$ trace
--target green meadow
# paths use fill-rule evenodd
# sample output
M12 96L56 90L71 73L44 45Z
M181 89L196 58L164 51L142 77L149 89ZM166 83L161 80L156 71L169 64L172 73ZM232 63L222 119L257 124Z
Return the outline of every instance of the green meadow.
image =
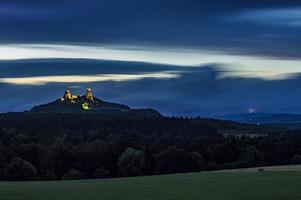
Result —
M141 177L123 178L92 180L67 181L31 182L0 182L0 200L97 200L177 200L266 200L301 200L301 172L296 171L246 172L241 172L210 172L192 173L168 175Z

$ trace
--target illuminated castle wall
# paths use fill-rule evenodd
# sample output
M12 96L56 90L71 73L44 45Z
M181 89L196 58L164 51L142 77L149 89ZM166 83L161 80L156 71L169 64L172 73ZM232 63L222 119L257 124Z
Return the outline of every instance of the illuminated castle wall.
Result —
M62 98L61 97L61 101L74 101L78 99L78 96L74 95L72 95L69 89L67 89L64 94ZM93 91L89 88L87 88L86 92L85 97L87 100L92 101L94 100L92 92Z
M85 97L86 97L87 100L93 101L93 97L92 90L89 88L87 88Z
M72 100L72 96L70 91L71 90L67 89L64 94L64 95L61 99L62 101L67 100Z

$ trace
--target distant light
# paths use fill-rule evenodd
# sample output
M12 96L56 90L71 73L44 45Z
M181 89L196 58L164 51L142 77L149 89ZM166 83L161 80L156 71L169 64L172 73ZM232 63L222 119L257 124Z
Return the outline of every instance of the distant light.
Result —
M255 113L257 111L253 108L249 108L251 109L248 109L248 113Z

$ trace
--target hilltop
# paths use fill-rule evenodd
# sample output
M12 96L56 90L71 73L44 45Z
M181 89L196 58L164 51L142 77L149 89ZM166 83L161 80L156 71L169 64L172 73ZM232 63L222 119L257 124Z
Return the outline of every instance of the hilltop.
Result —
M59 98L52 102L45 104L33 107L30 112L39 113L93 113L105 115L114 115L141 116L156 117L163 116L159 112L155 110L150 108L144 109L133 109L126 105L108 102L102 100L98 98L93 96L91 88L87 88L86 95L73 95L68 88L63 96L64 97Z

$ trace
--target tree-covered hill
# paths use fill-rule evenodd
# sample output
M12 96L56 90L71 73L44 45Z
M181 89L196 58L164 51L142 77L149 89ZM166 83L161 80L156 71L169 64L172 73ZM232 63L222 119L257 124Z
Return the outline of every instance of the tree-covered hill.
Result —
M27 112L23 113L9 113L0 115L0 180L42 180L65 179L101 178L112 177L148 175L235 168L296 163L300 163L301 147L301 135L299 131L291 131L280 129L267 132L267 127L238 124L231 122L198 118L194 119L182 118L150 117L142 118L119 116L105 116L96 114L64 113L40 113ZM251 136L235 135L242 129ZM222 133L227 129L227 134ZM233 130L234 135L229 134Z

